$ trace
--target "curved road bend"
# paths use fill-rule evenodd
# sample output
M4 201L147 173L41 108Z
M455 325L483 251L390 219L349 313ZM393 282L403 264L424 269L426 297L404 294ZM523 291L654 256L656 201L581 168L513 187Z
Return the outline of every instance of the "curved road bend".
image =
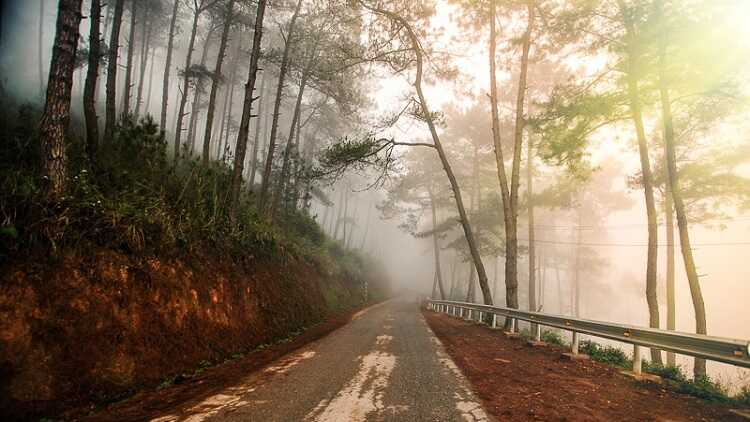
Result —
M414 300L395 299L370 308L359 314L348 324L328 336L276 361L262 371L275 371L274 376L262 381L259 372L190 408L179 409L153 420L158 422L177 421L303 421L336 422L353 421L492 421L471 391L466 380L447 355L425 322Z

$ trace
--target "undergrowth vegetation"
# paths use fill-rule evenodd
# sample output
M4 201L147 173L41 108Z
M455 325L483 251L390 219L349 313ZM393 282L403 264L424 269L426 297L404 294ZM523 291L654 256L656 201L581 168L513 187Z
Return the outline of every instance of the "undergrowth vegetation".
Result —
M67 197L55 205L46 200L39 175L41 162L36 131L40 111L29 105L13 104L10 98L4 96L0 128L4 145L0 150L0 265L16 256L24 257L34 253L55 257L66 251L85 251L97 246L116 249L132 255L178 257L195 253L229 257L236 259L263 257L303 259L328 274L344 270L350 278L362 278L365 258L328 238L314 219L302 211L288 210L280 214L272 224L258 217L253 190L244 185L235 222L230 221L229 208L231 166L223 161L213 161L204 166L198 159L185 158L175 162L167 158L167 144L159 128L150 116L138 121L123 119L114 139L104 141L96 157L96 163L91 163L82 149L84 142L69 135L68 152Z
M666 386L679 393L690 395L709 401L733 405L750 406L750 386L743 387L737 395L731 395L728 388L717 381L707 376L689 379L680 366L668 366L645 360L642 364L642 370L647 373L660 376ZM603 346L590 340L585 340L580 343L579 351L588 355L594 360L624 369L632 368L632 361L623 350L612 346Z
M743 386L738 393L731 395L728 387L708 376L690 379L680 366L669 366L645 360L641 363L643 372L659 376L663 380L665 385L677 392L701 398L709 401L738 406L750 407L750 385ZM600 344L590 340L582 340L579 344L579 352L587 355L593 360L623 369L629 370L632 366L633 361L621 348ZM543 342L562 347L570 347L569 342L565 341L560 331L555 329L542 330L541 337ZM531 337L530 332L526 332L527 337Z

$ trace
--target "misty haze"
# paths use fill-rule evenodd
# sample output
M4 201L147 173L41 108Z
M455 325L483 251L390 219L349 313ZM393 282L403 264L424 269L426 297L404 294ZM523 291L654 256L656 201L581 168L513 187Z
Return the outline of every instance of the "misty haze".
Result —
M558 421L746 421L750 416L750 1L737 0L0 0L0 420L180 421Z

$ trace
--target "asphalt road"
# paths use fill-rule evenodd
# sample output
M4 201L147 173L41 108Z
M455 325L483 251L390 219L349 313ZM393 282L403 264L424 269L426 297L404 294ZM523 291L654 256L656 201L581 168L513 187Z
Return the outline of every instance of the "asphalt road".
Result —
M263 370L247 376L241 382L194 406L159 417L153 421L317 421L321 422L394 421L486 421L490 419L470 390L466 381L427 326L415 302L401 299L389 301L370 308L355 316L352 322L326 337L276 361Z

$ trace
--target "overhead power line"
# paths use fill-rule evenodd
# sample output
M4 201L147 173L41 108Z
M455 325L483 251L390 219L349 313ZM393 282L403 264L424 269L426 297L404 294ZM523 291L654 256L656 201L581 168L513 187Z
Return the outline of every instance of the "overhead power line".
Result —
M585 246L616 247L647 247L648 243L618 243L596 242L571 242L551 240L545 240L535 239L535 243L557 244L562 245ZM750 242L713 242L709 243L691 243L691 247L703 247L726 246L745 246L750 245ZM667 244L658 244L657 246L663 247L670 246ZM518 240L521 241L529 242L528 239L519 238ZM679 246L679 244L674 244L673 246Z

